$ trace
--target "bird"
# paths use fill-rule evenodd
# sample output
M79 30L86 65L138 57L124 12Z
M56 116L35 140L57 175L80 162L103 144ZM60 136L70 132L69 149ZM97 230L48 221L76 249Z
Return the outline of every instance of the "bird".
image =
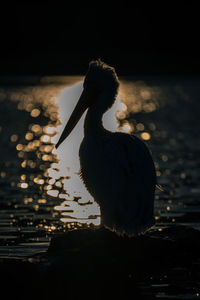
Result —
M115 68L107 64L100 59L90 61L84 80L82 93L56 145L56 149L68 137L85 111L87 110L84 122L84 136L79 148L80 170L80 176L84 184L91 195L100 206L101 216L101 222L104 227L115 232L119 235L136 236L143 234L155 224L154 211L154 203L156 183L156 174L154 162L150 151L145 143L135 135L122 132L111 132L103 127L102 117L107 110L111 108L115 101L118 93L120 82L116 73Z

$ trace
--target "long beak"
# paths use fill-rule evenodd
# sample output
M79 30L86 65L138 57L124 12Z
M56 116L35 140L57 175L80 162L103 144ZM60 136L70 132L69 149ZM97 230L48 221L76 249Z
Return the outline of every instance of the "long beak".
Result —
M73 111L63 131L57 144L56 143L56 148L58 148L61 143L67 138L76 125L87 108L89 107L91 98L89 97L88 96L88 92L86 97L86 90L84 89L80 97L78 102Z

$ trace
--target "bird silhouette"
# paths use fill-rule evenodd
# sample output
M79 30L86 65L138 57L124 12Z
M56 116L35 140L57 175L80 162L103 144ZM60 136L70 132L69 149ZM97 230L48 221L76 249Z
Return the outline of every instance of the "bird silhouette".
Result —
M111 230L116 232L121 235L125 235L134 236L143 233L154 225L155 221L154 216L154 198L156 183L156 173L152 157L147 147L144 142L134 135L120 132L110 132L103 127L102 120L103 115L114 103L118 92L119 84L119 80L114 68L106 64L100 60L96 60L90 62L83 84L83 91L78 102L67 123L56 146L56 148L67 138L81 117L85 110L88 110L84 122L84 137L80 146L79 152L80 162L80 175L88 191L100 206L102 224Z

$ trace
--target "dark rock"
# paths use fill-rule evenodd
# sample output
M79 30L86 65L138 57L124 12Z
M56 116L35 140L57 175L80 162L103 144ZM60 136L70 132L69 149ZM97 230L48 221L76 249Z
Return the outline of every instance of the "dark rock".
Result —
M69 297L84 296L93 298L97 296L106 297L115 297L122 293L125 299L131 293L137 299L155 299L154 294L153 285L149 284L150 287L145 298L144 286L141 288L143 281L147 287L151 278L162 278L162 275L171 276L172 270L186 269L187 273L180 271L186 278L194 266L193 262L199 259L200 247L200 232L192 228L181 226L172 226L161 231L153 230L145 234L134 238L122 237L104 228L94 229L83 229L71 231L64 234L57 234L52 238L51 243L47 252L31 257L27 260L23 261L8 260L1 264L1 277L2 292L4 287L9 295L18 295L27 297L29 293L35 297L38 295L46 297L55 296L53 297L64 296ZM175 286L172 281L169 289L169 293L176 290L184 292L187 288L183 286ZM193 271L193 276L199 275L199 267ZM8 282L12 289L5 288Z

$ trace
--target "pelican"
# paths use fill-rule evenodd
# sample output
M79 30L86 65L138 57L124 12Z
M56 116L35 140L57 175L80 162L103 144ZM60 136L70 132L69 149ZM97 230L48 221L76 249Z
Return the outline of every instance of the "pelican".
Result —
M80 175L88 191L100 206L102 225L106 227L120 235L136 236L143 233L153 226L155 222L154 215L154 196L156 184L156 176L154 164L152 157L145 143L134 135L120 132L110 132L103 127L102 120L103 114L114 104L117 94L119 86L119 81L114 68L106 64L100 60L96 60L90 62L83 84L83 91L76 106L69 119L56 145L56 149L67 138L85 111L87 112L84 122L84 137L80 146L79 152L80 164Z

